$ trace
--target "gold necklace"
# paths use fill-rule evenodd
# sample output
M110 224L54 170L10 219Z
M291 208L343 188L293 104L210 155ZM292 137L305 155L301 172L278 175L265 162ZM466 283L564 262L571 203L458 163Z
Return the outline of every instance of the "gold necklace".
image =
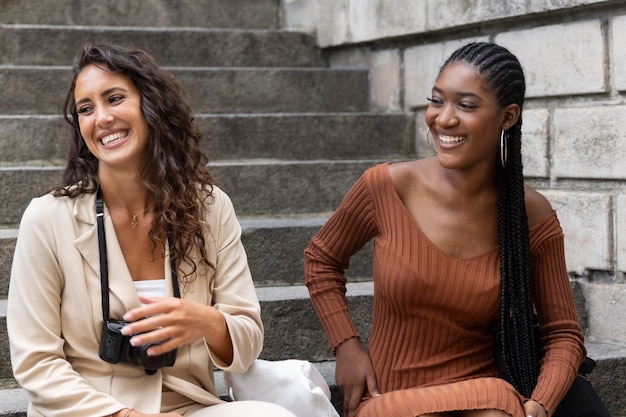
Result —
M135 230L138 226L138 222L137 217L146 213L151 207L151 205L145 209L141 212L134 214L126 210L122 209L113 208L109 207L109 210L112 210L120 212L124 212L128 214L131 218L131 230Z

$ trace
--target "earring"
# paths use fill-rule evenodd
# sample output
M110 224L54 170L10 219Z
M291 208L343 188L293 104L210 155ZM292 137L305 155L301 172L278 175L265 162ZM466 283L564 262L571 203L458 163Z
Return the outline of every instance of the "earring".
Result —
M438 152L437 150L433 138L433 144L432 146L429 140L430 129L428 127L427 129L426 138L426 142L431 151L435 154L439 153Z
M507 161L508 157L507 140L508 139L505 134L504 130L501 131L500 144L500 157L502 168L505 168Z

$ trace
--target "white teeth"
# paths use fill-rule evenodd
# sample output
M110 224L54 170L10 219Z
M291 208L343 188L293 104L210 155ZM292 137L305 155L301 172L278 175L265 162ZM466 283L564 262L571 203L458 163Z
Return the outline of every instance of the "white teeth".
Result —
M439 138L442 142L447 143L458 143L464 140L465 138L465 136L449 136L439 135Z
M101 141L103 145L107 145L119 140L123 139L128 133L128 131L120 131L102 138Z

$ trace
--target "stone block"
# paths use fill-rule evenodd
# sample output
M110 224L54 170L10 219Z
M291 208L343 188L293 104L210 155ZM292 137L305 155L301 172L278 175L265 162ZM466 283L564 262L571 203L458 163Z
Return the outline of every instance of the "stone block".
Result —
M617 16L612 19L610 25L610 47L611 61L613 65L611 76L614 78L615 88L619 91L626 91L626 48L622 47L626 44L626 15Z
M548 154L549 150L548 133L548 126L549 112L544 109L527 109L523 112L522 135L522 159L525 177L545 177L549 176L549 163Z
M488 41L488 37L477 37L418 46L407 49L404 54L404 75L405 97L405 111L415 107L425 106L429 103L425 98L430 97L433 85L438 75L440 68L449 55L461 46L467 43L475 41Z
M331 68L355 68L367 70L369 71L369 50L365 47L353 47L355 48L350 48L328 51L328 61Z
M582 281L581 286L585 297L587 309L587 336L592 340L601 340L604 342L614 342L626 347L626 284L599 284Z
M617 243L616 255L617 259L617 270L626 273L626 194L619 194L616 199L616 222L615 239Z
M524 15L526 11L526 3L521 1L481 0L460 1L456 0L429 0L427 8L427 30L440 30L446 28L462 26L474 23L497 20L503 18Z
M391 111L398 111L402 110L400 101L401 89L401 59L399 50L383 50L370 53L370 100L374 110Z
M568 271L580 274L584 273L586 269L599 270L612 270L612 253L613 249L611 229L611 198L608 194L596 192L586 192L551 190L539 190L548 198L558 215L565 238L565 255Z
M400 36L410 33L419 33L424 32L428 23L428 1L386 0L350 0L348 15L350 31L350 41L355 42L369 41L378 38Z
M607 3L612 0L528 0L528 13L538 13L557 10L561 9L577 7L583 5L588 5L596 3Z
M283 23L286 28L306 31L315 32L317 39L317 44L322 47L341 44L349 41L350 37L349 19L348 14L349 0L319 0L315 1L303 0L282 0Z
M605 64L606 59L601 19L595 19L536 27L529 29L499 33L494 38L495 42L506 47L518 57L525 71L527 87L527 97L555 96L603 93L609 91L606 82L607 76Z
M626 179L626 142L623 137L623 122L626 117L626 106L621 105L555 109L553 118L554 132L553 176L563 178Z
M283 27L300 31L315 32L319 23L320 2L316 1L302 0L281 0L279 3L280 10L282 15L282 19L281 23Z

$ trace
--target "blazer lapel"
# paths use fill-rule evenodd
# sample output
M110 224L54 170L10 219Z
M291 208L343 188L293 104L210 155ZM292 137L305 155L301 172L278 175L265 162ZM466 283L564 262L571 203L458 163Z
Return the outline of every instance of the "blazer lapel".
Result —
M99 265L99 256L95 210L95 195L84 195L72 200L74 205L72 209L76 224L76 237L74 245L81 255L90 269L90 271L85 271L85 277L94 274L99 277L100 272Z
M123 256L108 211L105 210L104 222L105 230L109 283L110 317L119 320L125 312L140 305L134 285ZM74 200L74 214L77 224L78 236L74 242L75 247L79 251L90 271L85 271L85 279L96 279L100 281L100 268L98 236L96 224L95 205L95 195L87 195Z

